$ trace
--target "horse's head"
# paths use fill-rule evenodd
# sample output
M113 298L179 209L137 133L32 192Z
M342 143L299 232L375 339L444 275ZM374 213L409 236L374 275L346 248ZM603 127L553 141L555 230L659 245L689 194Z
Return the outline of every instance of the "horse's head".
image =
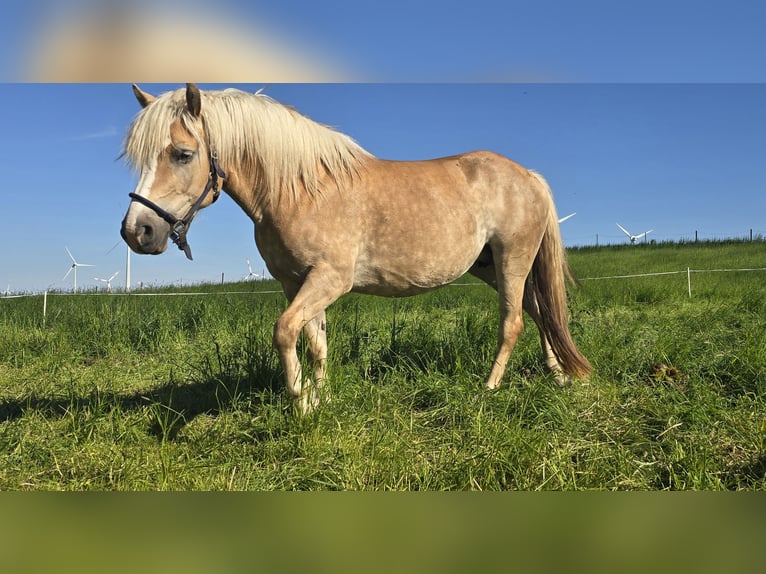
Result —
M209 147L202 115L202 100L199 89L194 84L187 84L184 99L179 92L165 94L156 98L134 85L132 90L143 109L133 122L126 138L125 153L128 159L141 172L135 192L130 194L132 201L122 222L121 235L134 252L146 254L164 253L169 237L192 259L185 239L186 231L197 211L211 204L218 197L223 174Z

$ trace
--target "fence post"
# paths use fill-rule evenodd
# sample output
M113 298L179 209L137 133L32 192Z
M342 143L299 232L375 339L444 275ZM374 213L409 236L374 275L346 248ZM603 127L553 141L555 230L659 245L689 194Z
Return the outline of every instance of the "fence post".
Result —
M691 289L690 272L690 268L687 267L687 277L688 293L690 299L691 297Z
M43 326L44 326L46 322L47 304L47 296L48 294L47 289L44 293L43 304Z

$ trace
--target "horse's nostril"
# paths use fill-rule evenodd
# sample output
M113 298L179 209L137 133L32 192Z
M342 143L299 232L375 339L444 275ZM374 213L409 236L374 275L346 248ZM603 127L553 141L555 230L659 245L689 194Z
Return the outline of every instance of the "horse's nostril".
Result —
M151 240L153 236L154 231L152 225L139 225L136 230L136 235L139 240Z

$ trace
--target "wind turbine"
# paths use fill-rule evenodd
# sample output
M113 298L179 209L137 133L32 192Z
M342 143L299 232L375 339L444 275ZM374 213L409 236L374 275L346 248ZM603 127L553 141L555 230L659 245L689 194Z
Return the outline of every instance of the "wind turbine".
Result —
M118 270L107 279L104 279L96 277L92 278L97 281L105 282L106 284L107 293L111 293L112 292L111 281L119 274Z
M631 244L635 244L638 239L644 238L654 230L649 230L637 235L633 235L618 223L617 222L617 227L621 230L627 235L630 240Z
M77 268L81 266L86 267L92 267L96 265L90 264L78 263L65 245L65 250L66 250L72 262L72 264L67 272L62 279L62 282L73 270L73 292L76 292L77 288Z
M131 251L130 247L126 243L126 249L127 253L126 258L126 268L125 293L129 293L131 289L131 259L130 255ZM124 240L121 239L106 253L109 254L120 245L124 243Z
M126 285L125 289L128 294L131 289L131 261L130 256L131 250L129 246L127 246L126 265Z
M574 212L570 214L559 219L558 222L561 223L562 223L577 214Z
M246 261L249 273L243 277L242 281L246 281L251 279L256 279L263 278L263 276L258 274L254 273L251 267L250 259L246 259Z

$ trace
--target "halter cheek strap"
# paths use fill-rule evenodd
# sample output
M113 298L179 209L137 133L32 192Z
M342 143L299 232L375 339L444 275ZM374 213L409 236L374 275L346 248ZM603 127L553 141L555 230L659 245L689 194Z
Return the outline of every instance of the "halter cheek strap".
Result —
M207 183L202 193L183 217L179 219L150 200L135 193L130 193L129 197L149 208L170 225L171 229L169 237L185 254L188 259L193 260L191 250L186 240L186 235L192 221L200 209L202 203L210 191L213 190L213 203L217 200L220 194L218 187L218 179L227 177L225 173L221 168L215 156L210 152L209 157L210 171Z

